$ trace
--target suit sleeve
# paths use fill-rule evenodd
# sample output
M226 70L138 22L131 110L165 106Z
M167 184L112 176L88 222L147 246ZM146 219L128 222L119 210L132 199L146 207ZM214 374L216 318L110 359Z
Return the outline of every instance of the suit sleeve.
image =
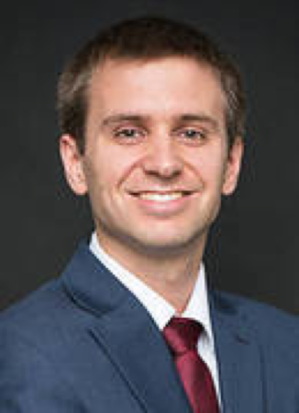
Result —
M48 359L41 349L38 348L26 338L20 336L17 332L0 329L0 413L64 413L68 412L77 413L84 411L80 406L75 393L70 383L65 380L63 373L55 363Z

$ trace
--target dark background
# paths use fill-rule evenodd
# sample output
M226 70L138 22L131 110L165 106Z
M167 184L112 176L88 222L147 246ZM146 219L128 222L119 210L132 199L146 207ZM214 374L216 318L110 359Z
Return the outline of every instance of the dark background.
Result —
M1 212L0 216L1 242L0 308L4 308L47 280L58 275L71 255L79 239L89 234L92 224L86 200L74 198L64 182L57 149L58 131L55 110L55 88L57 77L66 59L101 27L122 18L148 14L161 14L199 24L239 61L245 78L249 102L249 109L244 166L238 191L233 197L224 203L222 214L212 232L206 260L213 284L217 287L270 303L294 313L299 313L299 236L298 231L299 189L298 78L298 1L241 1L121 0L97 1L89 0L35 1L7 0L1 2L0 23L1 36L0 40L1 60L0 66L1 116L0 126L1 146L0 180L1 190Z

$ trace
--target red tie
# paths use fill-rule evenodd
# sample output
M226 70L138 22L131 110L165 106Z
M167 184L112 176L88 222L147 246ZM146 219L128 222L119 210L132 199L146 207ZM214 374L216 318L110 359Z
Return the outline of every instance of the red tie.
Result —
M219 408L216 394L212 378L208 368L205 363L200 357L197 350L197 344L202 328L200 324L193 320L185 318L173 317L164 330L164 336L174 356L175 363L180 376L188 398L194 413L219 413Z

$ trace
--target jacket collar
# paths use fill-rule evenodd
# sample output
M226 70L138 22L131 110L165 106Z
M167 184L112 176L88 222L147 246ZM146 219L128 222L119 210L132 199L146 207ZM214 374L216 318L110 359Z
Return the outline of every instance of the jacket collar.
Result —
M94 257L86 243L82 243L62 276L63 285L67 292L78 305L85 310L95 315L92 325L87 327L88 333L92 335L100 347L107 355L126 383L135 397L139 402L143 411L150 413L163 413L167 411L183 413L191 413L190 408L170 354L161 333L149 314L136 298Z
M147 311L133 295L94 257L86 243L82 242L63 275L62 280L67 292L79 306L95 315L94 322L88 329L98 344L107 354L118 371L128 385L145 412L160 413L167 411L183 413L191 412L181 384L163 337ZM211 313L219 370L223 409L223 413L264 413L263 396L263 389L260 354L254 329L242 315L237 300L228 296L210 292Z
M121 303L127 299L128 295L128 291L109 271L91 252L87 243L83 240L79 245L77 250L62 275L62 281L65 288L68 293L77 304L84 309L93 313L100 317L104 314L113 310L118 307Z
M255 329L249 322L245 315L242 314L242 301L238 301L235 297L220 293L210 293L211 313L215 337L216 349L221 386L223 409L224 413L266 413L266 407L264 403L262 365L261 354Z

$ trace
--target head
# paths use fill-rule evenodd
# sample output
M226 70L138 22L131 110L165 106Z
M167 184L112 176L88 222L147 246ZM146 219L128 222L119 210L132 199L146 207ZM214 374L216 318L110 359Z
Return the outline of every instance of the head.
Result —
M183 23L170 20L163 18L145 17L139 19L124 21L101 32L78 52L66 67L60 78L58 89L58 109L60 126L62 133L68 133L75 138L79 149L83 153L85 145L86 120L89 107L89 100L90 84L93 73L107 60L144 62L169 57L180 57L189 58L212 69L219 80L226 100L225 109L226 129L228 142L228 146L231 147L236 137L244 136L245 106L244 92L239 72L237 68L227 55L223 53L215 43L201 31Z
M67 179L74 192L79 195L89 194L98 235L108 251L127 263L129 253L140 256L190 256L190 251L202 251L208 231L218 212L222 195L230 195L236 186L242 156L243 100L238 73L234 67L203 34L181 24L162 19L145 18L123 23L101 34L84 48L71 63L61 77L59 92L62 134L60 149Z

